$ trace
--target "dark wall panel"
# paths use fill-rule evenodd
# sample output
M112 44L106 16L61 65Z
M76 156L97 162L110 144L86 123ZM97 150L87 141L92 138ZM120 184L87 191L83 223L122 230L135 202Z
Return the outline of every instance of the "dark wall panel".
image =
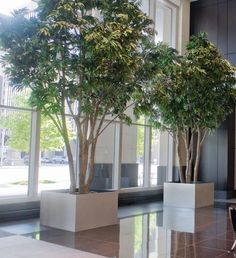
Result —
M228 33L227 18L228 6L226 2L222 3L221 2L218 6L218 10L221 10L218 12L218 17L217 22L218 26L217 37L217 44L219 49L224 56L225 54L227 59L228 49L228 45L227 47L228 41Z
M228 174L227 189L234 189L235 168L235 111L232 115L231 113L229 120L228 118Z
M223 56L229 60L234 65L236 65L236 0L199 0L191 4L191 12L190 16L191 26L191 34L197 34L201 31L206 31L210 40L217 46ZM204 143L200 168L201 172L201 179L204 181L211 181L215 182L215 188L218 190L225 191L229 196L228 192L233 191L234 187L234 160L235 148L234 144L235 140L235 117L233 113L214 133L207 138L205 144Z
M227 122L224 122L222 126L217 130L217 161L217 189L226 190L227 190L228 170L228 139Z
M228 1L228 53L236 53L236 1L234 0L230 0L232 1Z
M217 6L215 5L211 6L205 6L195 7L195 12L191 14L191 20L193 20L195 26L191 28L193 28L194 29L190 32L193 34L196 34L200 32L204 31L208 32L208 36L210 40L216 44L217 42L217 26L216 28L217 20Z
M217 139L218 134L219 133L215 132L211 134L205 139L205 143L203 146L202 151L202 155L201 160L203 160L205 161L200 164L200 174L201 180L205 181L206 182L214 182L217 184L217 182L215 182L215 179L218 169L217 168ZM211 162L214 161L216 162Z
M232 64L236 66L236 53L230 53L232 54L228 54L228 59L230 62Z

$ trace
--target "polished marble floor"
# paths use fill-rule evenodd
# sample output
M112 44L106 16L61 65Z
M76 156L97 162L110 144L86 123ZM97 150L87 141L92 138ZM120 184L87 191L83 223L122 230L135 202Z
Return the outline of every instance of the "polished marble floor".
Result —
M74 249L58 245L43 241L39 241L31 238L17 235L12 236L4 237L0 239L0 257L3 258L106 258L106 257Z
M195 211L186 209L163 209L161 203L147 204L123 207L119 209L120 224L76 233L41 226L38 219L27 220L0 224L0 243L2 238L14 235L19 235L56 244L107 257L118 258L167 258L171 257L200 258L212 258L217 257L221 258L236 257L236 251L231 253L227 252L230 248L234 240L234 236L228 214L227 208L202 208Z

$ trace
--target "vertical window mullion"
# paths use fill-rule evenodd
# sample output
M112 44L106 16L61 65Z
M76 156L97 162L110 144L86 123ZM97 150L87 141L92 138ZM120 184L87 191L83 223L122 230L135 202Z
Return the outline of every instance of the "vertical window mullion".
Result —
M146 187L150 187L150 179L151 157L151 127L149 126L145 126L144 133L144 182L143 186Z
M41 121L40 113L38 112L32 111L31 128L30 148L29 163L29 169L28 190L28 196L31 197L36 197L38 194L38 187L39 167L40 147L40 119Z
M122 138L123 124L120 122L116 122L115 124L114 143L114 147L113 164L112 183L112 188L116 190L120 189L121 175L121 165L122 147Z

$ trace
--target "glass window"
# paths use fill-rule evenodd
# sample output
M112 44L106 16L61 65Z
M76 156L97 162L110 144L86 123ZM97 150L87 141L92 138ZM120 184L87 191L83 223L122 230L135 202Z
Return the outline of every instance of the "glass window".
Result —
M107 127L106 128L99 137L98 140L96 148L95 159L95 176L92 185L92 189L111 189L112 187L113 169L114 149L115 129L115 124L113 123L108 125L108 121L104 122L102 129L103 128Z
M28 101L30 95L30 91L31 90L27 89L21 91L18 91L11 86L6 76L2 74L2 76L0 73L0 105L11 106L15 107L30 108Z
M18 91L14 90L9 83L0 66L0 171L1 175L0 182L0 196L13 195L21 194L26 195L28 190L28 167L30 160L31 115L30 107L28 101L30 94L30 90ZM39 191L49 189L65 189L69 187L69 167L66 152L62 138L54 125L50 120L42 116L41 119L40 156L39 179ZM138 124L130 126L123 125L121 147L121 169L120 184L121 188L138 187L143 187L144 183L144 165L145 121L144 116L137 120L133 114L133 108L130 103L130 107L126 110L126 114L130 116L133 122ZM95 161L95 177L92 186L95 189L108 189L112 188L112 184L114 156L114 148L118 152L115 143L119 144L115 137L115 122L105 130L98 140ZM147 14L153 10L152 16L155 18L155 26L158 33L155 37L155 41L163 41L173 46L175 38L176 11L176 7L161 1L156 2L147 0L141 0L140 8ZM168 156L168 135L160 132L152 129L151 150L150 186L161 186L166 179ZM75 164L78 150L74 125L71 120L71 145ZM5 14L9 14L14 9L23 7L24 1L19 1L19 6L12 6L8 4L4 4L2 9ZM29 1L28 9L32 10L35 6L32 1ZM4 108L9 106L13 107L17 107L17 110L9 109ZM24 110L18 110L18 108L26 108ZM15 118L18 123L13 123ZM108 115L106 119L112 119ZM70 111L66 111L70 116ZM117 154L117 164L119 159ZM34 173L33 169L30 173ZM75 104L74 108L77 109Z
M143 12L147 14L149 14L149 0L142 0L141 2L141 6L140 7Z
M0 175L0 196L19 195L26 195L28 190L28 167L30 159L30 144L31 122L31 112L6 109L0 109Z
M144 165L144 131L145 127L141 125L133 125L131 126L123 125L122 140L122 148L121 171L121 180L120 184L121 188L136 187L143 187L144 168L143 163Z
M41 153L40 157L39 180L39 193L43 190L60 189L68 189L70 184L69 169L68 161L63 139L60 134L58 130L50 118L46 117L42 115L41 118L40 148ZM67 120L70 130L70 136L71 140L70 142L72 150L73 155L75 158L76 150L76 144L75 133L73 133L75 130L73 122L69 116Z
M151 148L151 166L150 185L153 186L162 186L163 184L166 180L167 171L168 159L168 133L164 132L160 132L159 130L152 129Z
M27 7L30 10L32 10L37 7L36 3L32 0L17 0L13 1L1 1L1 14L9 15L15 10L16 10Z
M164 42L171 45L172 37L172 10L166 6L162 5L163 4L158 3L156 9L155 30L156 28L157 33L155 36L155 42L163 41Z

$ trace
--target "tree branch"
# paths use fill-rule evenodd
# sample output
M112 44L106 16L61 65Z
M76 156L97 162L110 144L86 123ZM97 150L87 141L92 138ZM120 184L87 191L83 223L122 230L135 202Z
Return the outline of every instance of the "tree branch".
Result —
M126 107L123 111L116 115L113 119L109 121L105 127L98 133L98 136L100 136L110 124L116 120L122 113L130 107L134 105L134 103L132 103ZM105 116L108 114L105 114L103 121L105 118Z

